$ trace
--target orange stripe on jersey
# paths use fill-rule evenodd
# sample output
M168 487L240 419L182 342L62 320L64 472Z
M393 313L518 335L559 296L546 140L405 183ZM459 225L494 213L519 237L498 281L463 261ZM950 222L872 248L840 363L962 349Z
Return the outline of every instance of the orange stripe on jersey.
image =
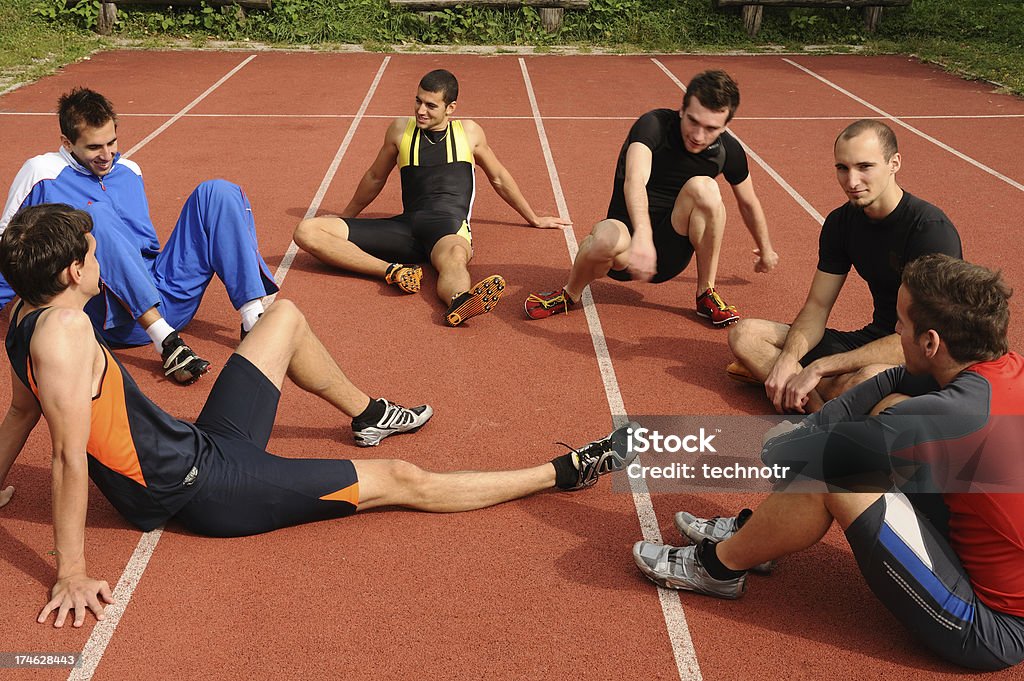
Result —
M27 356L26 368L26 372L29 382L29 387L33 394L39 399L39 392L34 376L34 372L32 366L31 355Z
M320 497L319 499L329 501L343 501L358 507L359 495L358 481L344 488Z
M114 370L106 370L98 395L93 402L90 434L87 450L97 461L107 468L137 482L145 488L146 484L132 436L128 418L123 379L120 371ZM106 347L102 347L108 368L116 368L116 363Z

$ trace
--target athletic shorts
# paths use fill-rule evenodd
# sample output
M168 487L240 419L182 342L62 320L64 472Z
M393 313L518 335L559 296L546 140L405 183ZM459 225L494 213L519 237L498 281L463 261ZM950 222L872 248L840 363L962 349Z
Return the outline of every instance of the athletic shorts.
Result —
M893 334L874 324L870 324L856 331L839 331L826 327L822 338L817 345L813 348L799 361L804 368L817 359L854 350L874 341ZM940 389L937 383L929 374L913 375L908 373L897 387L897 392L911 396L918 396Z
M890 612L934 653L955 664L974 669L990 671L1006 668L1024 660L1024 619L992 610L976 596L968 576L948 541L933 525L901 492L893 491L884 494L846 529L846 536L869 587Z
M856 331L839 331L826 327L822 338L816 346L809 351L800 361L801 365L805 367L815 360L824 357L851 351L891 334L881 327L870 324Z
M688 265L695 251L688 237L677 233L671 225L671 211L661 213L654 213L650 215L654 245L657 255L656 272L650 283L662 283L679 275ZM608 271L608 276L619 281L630 281L632 278L628 270L613 270ZM613 219L623 222L632 237L633 227L628 217L609 215L607 219Z
M463 237L472 249L472 237L468 218L438 213L421 211L382 219L360 218L344 218L349 230L349 240L365 252L388 262L413 263L427 262L436 243L445 236L457 234Z
M294 459L275 456L265 451L275 419L281 391L257 368L242 355L232 354L214 385L196 424L215 443L215 451L200 467L201 488L175 517L190 531L206 536L229 537L258 534L289 526L352 515L358 508L358 480L352 461L336 459Z

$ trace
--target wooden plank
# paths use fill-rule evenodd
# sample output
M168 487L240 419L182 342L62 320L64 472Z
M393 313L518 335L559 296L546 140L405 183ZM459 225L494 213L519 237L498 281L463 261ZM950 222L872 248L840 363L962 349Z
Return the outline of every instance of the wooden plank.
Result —
M398 6L417 11L450 8L459 5L478 7L506 7L529 6L547 8L576 9L586 9L589 5L589 0L389 0L392 6Z
M538 10L543 28L550 33L554 33L560 30L563 24L564 12L563 8L542 7Z
M751 5L831 8L885 6L903 6L910 5L913 0L714 0L717 7L729 7Z
M763 15L763 6L757 5L744 5L742 9L742 15L745 28L749 37L754 38L757 34L761 26Z
M96 32L102 35L110 35L116 22L116 5L110 2L105 1L101 3L99 13L97 17Z

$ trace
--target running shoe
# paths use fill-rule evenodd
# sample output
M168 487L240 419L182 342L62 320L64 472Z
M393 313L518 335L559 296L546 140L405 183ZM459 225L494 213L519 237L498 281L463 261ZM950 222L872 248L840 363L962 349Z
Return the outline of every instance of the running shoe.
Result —
M755 385L763 385L763 381L757 379L743 363L739 361L734 361L727 366L726 371L727 375L732 379L739 382Z
M578 473L576 484L569 489L576 490L585 488L595 484L601 475L621 470L627 466L637 455L630 446L630 433L641 426L635 422L631 422L613 431L606 437L590 443L579 449L575 449L564 443L558 443L572 451L572 458Z
M195 382L210 369L209 362L197 356L191 348L179 337L178 333L174 331L163 340L162 347L162 354L164 375L171 378L176 382L182 385L189 385Z
M713 288L710 288L696 298L696 312L698 316L709 319L714 326L719 327L729 325L739 320L740 316L735 306L727 305Z
M403 291L410 294L418 292L421 287L421 281L423 274L422 266L414 265L406 265L399 263L393 263L388 266L385 275L385 281L389 284L396 285Z
M457 295L452 301L446 313L446 321L449 326L455 327L473 317L489 312L498 302L506 285L505 280L499 275L492 275L480 281L470 290Z
M695 544L699 544L705 539L717 543L730 537L738 531L754 513L751 509L744 509L735 517L715 517L708 519L700 518L686 512L679 512L675 514L674 519L675 525L681 534ZM770 574L775 566L775 560L770 560L752 567L751 570L763 574Z
M633 546L634 561L640 569L650 580L663 587L695 592L727 599L737 599L744 593L746 586L746 574L734 579L724 580L717 580L711 577L701 563L697 554L697 546L676 547L640 541Z
M364 447L376 446L385 438L398 433L408 433L417 431L432 417L433 411L429 405L423 405L412 408L406 408L380 398L385 407L384 413L376 422L368 420L364 421L353 420L352 425L353 434L357 445Z
M542 319L558 314L566 313L578 305L563 288L558 291L531 293L526 300L524 306L526 315L532 319Z

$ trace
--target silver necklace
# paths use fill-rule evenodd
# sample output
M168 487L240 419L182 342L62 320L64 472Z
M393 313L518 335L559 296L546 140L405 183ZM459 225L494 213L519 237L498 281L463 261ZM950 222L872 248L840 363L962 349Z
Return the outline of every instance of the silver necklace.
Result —
M423 136L430 145L435 145L444 141L448 134L448 128L446 127L444 134L436 141L432 140L428 134L428 130L423 130Z

